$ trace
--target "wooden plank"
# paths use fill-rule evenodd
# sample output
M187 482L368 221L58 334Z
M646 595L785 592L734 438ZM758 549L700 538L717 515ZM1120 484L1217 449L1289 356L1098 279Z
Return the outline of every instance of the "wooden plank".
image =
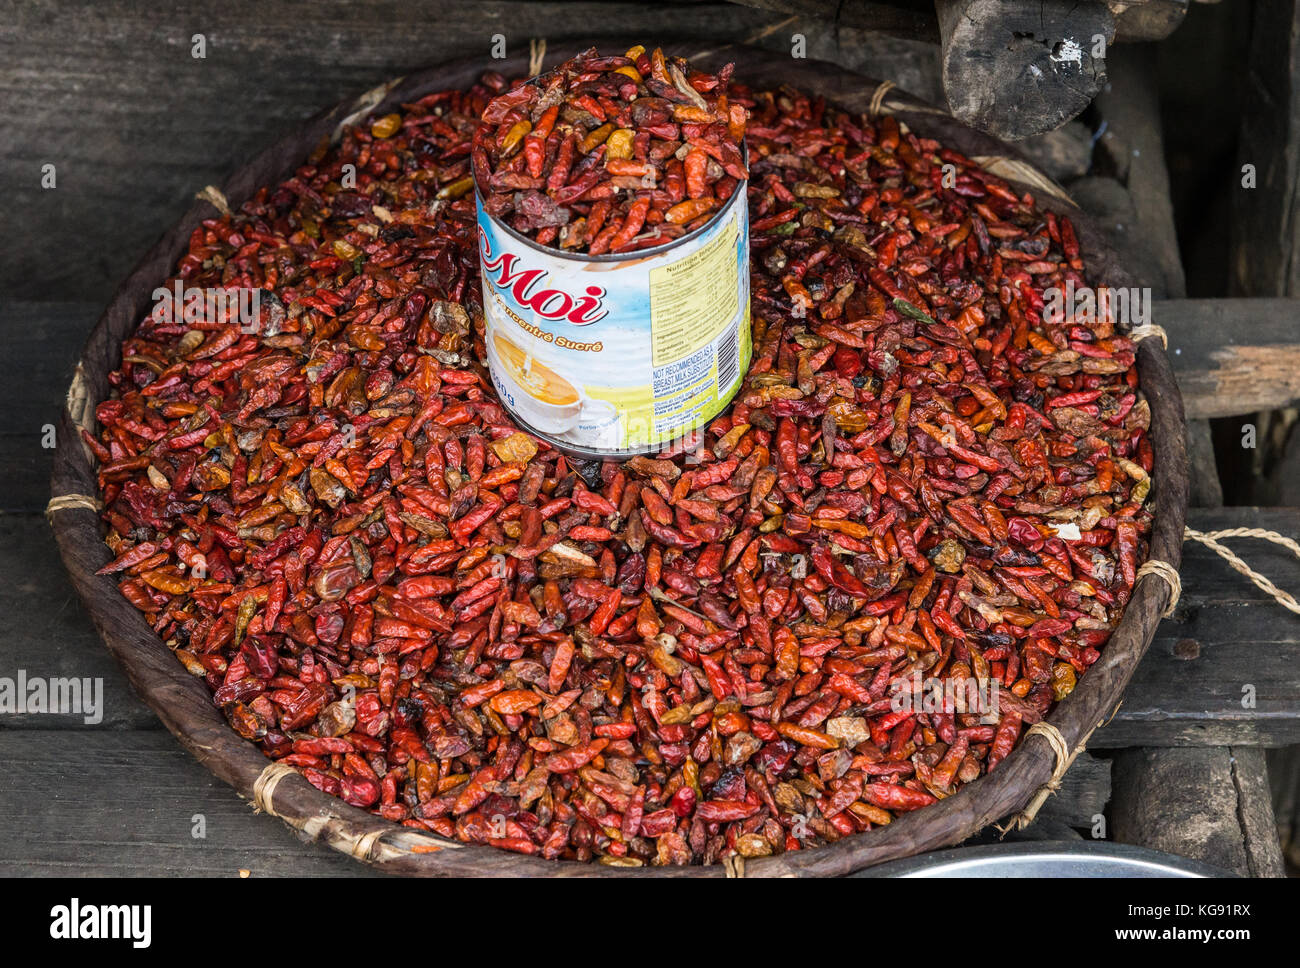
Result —
M5 782L0 785L0 827L10 835L0 838L0 876L75 876L79 877L176 876L238 877L242 869L255 876L379 877L375 871L327 847L300 841L292 829L270 814L258 814L228 786L209 773L166 733L127 731L0 731L0 762L5 763ZM193 837L199 816L203 818L206 837Z
M25 515L0 515L0 615L6 616L6 629L0 637L0 676L16 681L22 671L30 679L88 679L100 683L101 717L94 729L162 729L156 715L134 694L122 670L102 644L73 589L59 557L52 532L41 515ZM46 713L0 713L0 730L27 729L87 729L86 715Z
M1115 36L1115 20L1104 3L1046 0L1030 5L1011 0L935 0L943 53L943 85L948 103L957 119L997 137L1014 141L1055 129L1084 110L1101 89L1106 77L1105 56L1096 56L1095 37L1103 37L1108 44Z
M933 10L921 9L916 5L905 7L899 4L871 2L867 0L732 0L741 5L762 10L827 20L839 26L868 29L874 32L891 37L924 41L937 44L940 40L938 23Z
M165 734L132 731L73 733L58 731L27 731L20 733L0 732L0 759L8 768L7 783L0 788L0 826L25 834L0 841L0 875L143 876L236 876L242 868L257 876L374 876L376 872L320 845L301 843L292 830L270 815L256 815L246 803L189 757ZM1110 762L1083 754L1067 774L1060 792L1046 803L1028 834L1090 826L1110 796ZM206 839L192 837L196 814L204 817Z
M1300 4L1282 1L1251 6L1249 49L1240 59L1242 74L1240 93L1235 100L1241 115L1236 170L1226 174L1241 183L1244 165L1253 166L1254 187L1241 186L1232 191L1230 292L1240 295L1269 296L1300 296L1300 194L1295 190L1300 177Z
M1162 623L1114 718L1088 741L1089 748L1140 746L1276 746L1300 742L1300 680L1294 672L1300 665L1300 621L1206 548L1189 541L1185 546L1182 566L1183 594L1174 616ZM1300 537L1300 509L1221 508L1189 510L1188 526L1203 532L1238 527L1258 527ZM1224 541L1249 564L1286 590L1300 590L1300 562L1287 550L1259 539L1229 539Z
M1300 873L1300 745L1285 748L1266 751L1266 759L1272 793L1273 810L1284 859L1293 874Z
M0 331L6 335L6 352L0 356L0 413L5 414L0 426L0 467L5 468L0 496L0 512L31 511L42 509L48 500L54 440L44 429L57 425L78 352L102 307L94 303L51 303L0 303Z
M0 117L7 150L0 154L0 290L9 298L106 300L117 283L163 230L186 210L193 195L276 139L283 129L364 90L428 64L480 54L489 69L494 35L503 35L510 53L527 50L529 38L611 37L613 43L685 37L741 42L779 23L789 28L757 41L788 52L791 31L813 36L831 29L826 23L724 3L528 2L521 0L451 3L440 0L373 0L361 17L347 0L304 0L290 5L237 0L216 4L187 0L144 8L125 0L31 0L8 9L0 38ZM42 188L42 165L55 164L56 188ZM196 33L206 37L206 59L191 56Z
M1222 483L1219 476L1209 421L1202 419L1188 422L1188 441L1189 481L1191 488L1189 503L1194 507L1220 507L1224 504Z
M1155 301L1151 320L1165 328L1169 338L1169 354L1175 370L1188 419L1234 416L1287 406L1300 399L1300 299L1250 299L1181 300Z
M1059 184L1070 183L1069 194L1087 211L1087 206L1077 197L1075 180L1083 178L1090 168L1093 149L1091 128L1076 119L1051 132L1022 141L1016 147L1037 167ZM1112 234L1110 239L1111 245L1117 245L1121 240Z
M1090 828L1103 813L1112 795L1111 760L1091 755L1085 751L1076 759L1061 782L1061 788L1043 804L1033 826L1045 825L1052 821L1070 828Z
M1124 187L1110 179L1086 178L1069 186L1072 194L1084 209L1104 219L1115 244L1130 258L1136 278L1158 299L1184 299L1186 284L1175 224L1161 123L1159 94L1153 47L1138 45L1112 51L1107 63L1108 85L1093 105L1101 120L1098 150L1120 177ZM1192 471L1190 477L1192 506L1220 506L1223 498L1208 420L1188 414L1188 453ZM1158 19L1169 12L1154 3L1128 7L1127 14ZM1202 335L1202 331L1180 323L1176 330L1167 324L1170 333ZM1113 201L1100 213L1093 207L1109 198ZM1181 387L1183 379L1176 350L1174 360ZM1174 12L1179 21L1187 9L1185 2Z
M919 10L916 4L905 6L899 3L879 3L862 0L732 0L747 6L767 10L813 16L833 20L841 26L861 27L905 38L920 38L937 43L939 39L938 23L932 11ZM1142 41L1162 39L1174 31L1186 15L1189 0L1107 0L1107 5L1115 18L1116 41Z
M1233 782L1238 798L1238 817L1245 836L1244 845L1248 863L1248 871L1251 877L1286 877L1285 864L1280 842L1279 831L1272 805L1272 798L1265 751L1258 748L1232 747L1230 751Z
M1300 874L1300 745L1267 750L1268 771L1273 795L1273 810L1284 859L1293 874ZM1284 447L1282 456L1271 470L1269 476L1270 492L1277 503L1300 507L1300 434L1294 426Z
M1116 42L1161 40L1170 35L1181 24L1187 13L1190 0L1108 0L1108 5L1115 15Z
M1099 140L1100 151L1122 155L1122 179L1134 205L1134 221L1124 228L1130 244L1154 260L1157 275L1141 282L1151 287L1155 298L1183 298L1186 294L1185 280L1179 252L1160 121L1160 106L1153 48L1146 44L1113 49L1107 57L1107 86L1097 97L1095 107L1106 126Z
M943 104L940 58L940 49L937 44L891 36L876 30L849 26L842 21L835 34L822 33L810 34L807 38L809 57L831 61L868 77L891 80L904 90L935 105Z
M937 36L932 11L845 0L818 9L836 9L831 19L792 15L787 0L770 0L765 11L725 2L527 2L516 0L449 5L438 0L382 0L368 5L366 18L356 18L345 0L310 0L287 7L237 0L214 7L187 0L143 14L125 0L33 1L16 8L0 38L0 102L8 149L0 159L0 186L8 203L0 212L0 289L8 298L105 300L139 254L185 207L193 194L269 142L287 124L423 64L480 51L488 67L494 35L502 34L511 52L525 47L531 36L560 40L583 36L637 39L690 36L727 41L749 40L770 49L789 51L793 33L804 34L811 56L825 57L856 69L873 70L934 101L940 92L924 78L940 54L935 44L900 39L895 53L890 34ZM206 58L191 57L195 33L207 39ZM42 188L43 165L55 165L56 188Z
M1114 839L1195 859L1244 876L1283 876L1282 858L1273 824L1262 750L1215 747L1200 749L1133 749L1115 755L1111 832Z

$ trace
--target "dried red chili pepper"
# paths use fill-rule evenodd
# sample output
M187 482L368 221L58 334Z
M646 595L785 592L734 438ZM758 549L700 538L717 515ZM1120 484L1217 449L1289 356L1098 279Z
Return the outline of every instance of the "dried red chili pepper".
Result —
M467 92L438 92L344 134L285 181L195 230L177 276L188 288L259 289L262 312L249 333L204 303L191 316L151 313L125 343L94 445L113 561L105 568L192 673L203 678L235 730L327 792L407 826L544 857L632 864L711 863L732 852L752 857L827 842L945 797L998 764L1096 660L1131 591L1150 525L1149 409L1136 390L1133 345L1106 320L1042 320L1043 290L1086 283L1069 219L1047 216L968 160L894 123L849 115L793 90L751 91L720 75L684 74L731 138L748 140L755 362L735 403L690 453L599 464L569 459L517 429L496 401L482 366L470 145L477 130L519 154L510 179L538 179L584 211L593 238L618 236L628 213L609 196L577 201L596 184L635 71L669 116L638 113L646 137L617 160L663 167L645 216L696 199L703 150L705 193L723 188L718 148L668 63L659 53L592 60L558 112L492 73ZM968 711L897 707L898 690L916 677L999 685L996 724ZM656 146L669 124L694 145L679 161Z
M543 75L510 88L489 104L473 143L473 170L485 210L539 244L590 255L616 254L668 242L701 226L747 176L741 146L745 120L744 107L727 99L730 64L715 76L690 69L688 62L637 46L620 56L600 56L593 48Z

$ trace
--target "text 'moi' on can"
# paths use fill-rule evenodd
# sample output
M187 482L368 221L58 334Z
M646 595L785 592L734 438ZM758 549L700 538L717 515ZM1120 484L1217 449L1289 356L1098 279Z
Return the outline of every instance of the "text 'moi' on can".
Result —
M524 427L569 453L588 458L622 457L661 451L719 415L739 388L751 356L747 182L739 183L725 205L706 225L665 245L617 255L572 254L536 244L485 211L479 197L477 221L489 368L496 390L510 413Z

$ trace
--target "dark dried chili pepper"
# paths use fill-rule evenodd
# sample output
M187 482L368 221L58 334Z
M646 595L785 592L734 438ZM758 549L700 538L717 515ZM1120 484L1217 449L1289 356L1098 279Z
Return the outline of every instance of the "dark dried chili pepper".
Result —
M621 56L601 56L593 49L576 56L542 76L516 85L489 104L473 142L473 168L485 210L538 243L569 251L597 255L627 252L672 241L702 225L748 176L740 149L746 118L745 105L730 100L721 76L692 70L687 62L636 46Z
M286 180L195 230L176 277L192 289L258 289L262 311L246 333L205 305L190 315L152 312L126 341L94 445L113 561L105 568L192 673L203 678L235 730L327 792L403 825L544 857L622 864L704 863L815 846L944 798L999 763L1096 660L1131 591L1150 525L1149 409L1137 390L1133 345L1106 320L1042 320L1045 290L1085 282L1072 227L962 157L885 119L852 116L794 90L752 91L640 51L589 60L553 104L492 74L468 91L436 92L344 134ZM568 204L606 246L679 224L668 212L728 188L743 133L748 145L755 360L735 403L690 453L593 464L566 457L512 425L484 376L472 190L475 176L540 228ZM995 723L960 709L897 708L900 689L918 678L999 687ZM593 191L647 169L663 174L647 193ZM470 152L475 132L499 145L505 170ZM634 198L649 199L636 234L623 233ZM942 165L957 166L956 187L944 187Z

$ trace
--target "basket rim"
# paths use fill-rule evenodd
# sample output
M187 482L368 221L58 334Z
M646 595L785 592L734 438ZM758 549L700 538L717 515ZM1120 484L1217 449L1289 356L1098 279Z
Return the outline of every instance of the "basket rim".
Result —
M888 825L815 848L750 860L744 865L627 868L536 858L485 846L467 845L388 821L316 789L294 770L260 804L302 834L393 873L438 876L636 876L644 877L837 876L961 841L1023 806L1052 775L1056 759L1048 744L1023 738L993 773L983 775L944 800L906 814ZM205 685L187 672L137 610L120 595L113 577L93 574L112 558L93 507L65 506L49 516L64 565L103 642L125 670L135 690L191 754L248 800L271 760L228 726ZM121 341L143 314L141 300L168 276L194 227L214 214L210 202L198 201L162 236L122 282L86 340L60 421L51 484L53 498L97 494L93 463L78 428L93 424L94 405L106 397L106 375L119 359ZM343 125L438 89L465 86L489 67L509 76L527 71L528 55L488 62L476 57L452 60L394 80L318 114L294 128L231 174L222 190L238 204L262 186L285 178L322 138L335 137ZM1144 339L1138 349L1139 386L1151 405L1151 436L1156 458L1150 502L1154 515L1149 557L1179 566L1189 487L1182 402L1166 352L1157 340ZM1170 588L1158 575L1143 575L1098 660L1048 718L1072 750L1113 713L1169 602ZM712 47L696 40L663 44L665 50L713 66L737 60L737 77L749 83L794 87L856 114L867 112L882 82L828 62L796 59L737 43ZM1019 152L891 84L887 110L922 136L936 138L968 155L1023 159ZM1093 282L1129 286L1133 280L1092 219L1035 186L1003 174L1019 190L1033 192L1039 209L1069 213ZM609 38L552 44L545 61L550 65ZM1022 162L1050 185L1052 181L1026 161Z

